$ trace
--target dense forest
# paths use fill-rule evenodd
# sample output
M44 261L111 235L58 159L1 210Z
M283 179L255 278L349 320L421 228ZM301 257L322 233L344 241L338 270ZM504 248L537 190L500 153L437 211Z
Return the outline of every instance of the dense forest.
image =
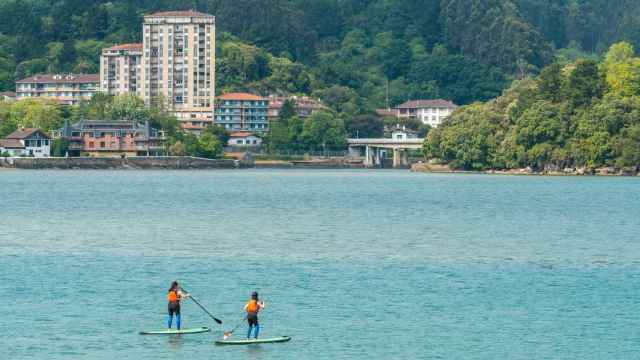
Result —
M194 9L216 15L219 37L218 92L230 90L251 90L262 93L271 92L305 93L323 98L335 109L350 115L369 112L373 108L397 104L410 98L448 97L460 105L495 97L514 80L538 73L545 66L560 58L569 61L587 54L600 54L616 41L625 40L635 45L640 44L640 2L628 0L611 1L605 0L205 0L123 0L101 1L71 0L0 0L0 91L13 89L15 80L39 72L97 72L100 50L111 44L140 41L142 16L158 10Z
M529 78L517 81L497 99L484 103L477 103L461 108L439 127L430 131L425 141L424 151L427 157L439 159L448 163L450 167L471 170L529 168L535 171L561 171L565 169L611 167L635 173L640 166L640 58L636 57L633 46L625 41L613 45L600 62L581 59L569 64L554 63L543 69L537 78Z

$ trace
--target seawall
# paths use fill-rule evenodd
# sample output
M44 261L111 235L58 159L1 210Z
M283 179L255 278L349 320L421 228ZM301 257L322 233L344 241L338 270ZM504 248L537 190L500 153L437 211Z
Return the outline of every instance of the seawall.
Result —
M252 167L252 163L237 160L221 159L211 159L192 157L166 156L168 157L138 157L116 158L80 157L75 157L63 158L59 157L39 158L18 157L8 158L0 158L0 167L20 169L130 169L160 169L181 170L204 169L234 169L239 168Z

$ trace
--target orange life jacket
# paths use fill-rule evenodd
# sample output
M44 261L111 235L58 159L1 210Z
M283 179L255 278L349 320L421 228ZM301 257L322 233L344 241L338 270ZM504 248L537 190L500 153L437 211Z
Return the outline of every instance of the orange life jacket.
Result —
M259 311L260 307L257 301L252 299L247 304L246 311L249 313L256 313Z
M175 302L179 300L178 292L175 290L171 291L169 291L168 296L168 301L171 302Z

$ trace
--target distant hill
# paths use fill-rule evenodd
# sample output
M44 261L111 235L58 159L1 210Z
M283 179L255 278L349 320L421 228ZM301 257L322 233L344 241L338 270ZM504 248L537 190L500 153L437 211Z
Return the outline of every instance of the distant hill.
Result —
M181 1L122 0L100 1L72 0L0 0L0 91L13 89L15 80L38 72L98 72L100 48L119 43L140 41L143 15L157 10L196 9L217 16L219 39L218 89L250 89L261 92L275 91L314 94L335 102L355 104L355 112L366 112L386 105L387 89L391 106L411 98L448 98L461 105L495 97L514 79L537 73L557 56L577 57L589 53L601 53L616 41L623 40L640 45L640 2L628 0L425 0L255 0Z

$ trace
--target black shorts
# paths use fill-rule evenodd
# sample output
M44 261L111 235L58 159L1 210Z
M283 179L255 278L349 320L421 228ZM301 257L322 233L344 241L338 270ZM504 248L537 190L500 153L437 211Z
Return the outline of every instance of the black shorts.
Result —
M258 321L258 317L257 314L248 314L247 317L247 319L249 326L255 326L259 325Z
M177 302L169 302L168 307L168 312L169 316L178 315L180 315L180 302L176 301Z

